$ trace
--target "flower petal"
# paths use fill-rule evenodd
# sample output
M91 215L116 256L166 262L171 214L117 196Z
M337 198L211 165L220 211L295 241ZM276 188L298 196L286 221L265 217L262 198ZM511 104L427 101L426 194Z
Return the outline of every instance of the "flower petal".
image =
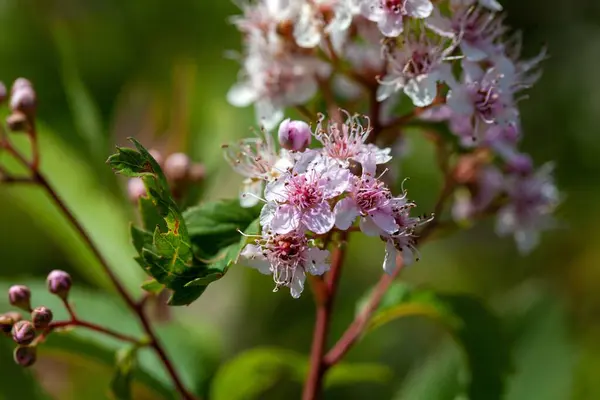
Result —
M391 275L394 270L395 270L397 266L396 259L396 255L397 251L392 240L390 238L386 243L385 251L385 255L383 265L383 269L386 273Z
M315 247L311 247L308 251L308 259L305 266L305 270L314 275L321 275L329 270L330 267L327 261L329 255L329 251L320 249Z
M326 233L332 229L335 222L335 218L334 214L331 210L330 205L325 201L305 211L302 215L302 224L309 230L317 234L322 234Z
M370 214L370 216L375 224L382 230L388 234L392 234L398 231L399 227L395 220L394 216L390 213L386 213L382 211L378 210Z
M354 222L357 217L359 216L360 212L354 200L349 197L347 197L339 201L338 201L334 208L335 220L335 225L338 229L342 230L346 230L350 228Z
M277 207L277 209L275 212L271 221L271 228L275 233L279 234L283 234L288 233L295 230L299 228L301 215L295 206L285 204Z
M432 12L434 7L430 0L407 0L405 4L407 15L416 18L426 18L430 16Z
M245 208L249 208L254 206L259 203L260 199L262 195L263 187L263 181L249 178L243 181L243 185L241 189L240 196L240 205Z
M289 285L290 293L293 298L299 298L304 288L304 284L306 277L304 270L301 268L296 268L293 275L292 279Z
M240 264L257 269L261 273L267 275L273 274L272 273L270 264L262 253L260 246L249 244L244 248L240 254L241 259Z

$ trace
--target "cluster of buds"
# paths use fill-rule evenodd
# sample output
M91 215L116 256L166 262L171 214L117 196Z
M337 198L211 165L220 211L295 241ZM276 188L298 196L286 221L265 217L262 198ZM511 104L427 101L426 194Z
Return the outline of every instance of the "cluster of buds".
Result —
M205 179L206 172L203 164L192 162L186 154L182 153L173 153L165 158L159 151L152 149L150 153L163 170L171 189L171 191L175 199L180 199L191 185L201 182ZM146 195L146 189L141 178L133 178L128 181L128 195L131 201L135 204L142 197Z
M15 285L9 288L8 295L10 304L30 314L30 319L24 319L20 312L12 311L0 314L0 330L18 345L14 353L14 359L17 364L26 367L33 365L36 360L36 349L38 344L52 328L53 314L49 307L41 306L32 308L31 301L31 290L25 285ZM47 276L47 287L50 293L58 296L66 303L72 282L70 275L64 271L54 270Z
M376 173L377 166L391 161L390 149L382 149L368 141L371 130L368 119L344 113L345 121L326 121L322 114L313 132L307 123L286 119L279 127L279 151L270 135L263 131L263 137L245 139L235 144L224 146L226 158L235 170L246 178L241 193L241 205L252 206L264 201L260 216L261 234L243 249L241 255L247 265L257 268L262 273L272 275L277 289L282 286L288 286L293 297L298 298L303 290L306 274L321 275L329 269L327 250L318 246L318 239L336 231L347 231L354 227L369 236L379 236L386 244L386 255L383 269L390 274L394 270L397 252L401 252L405 265L414 261L416 248L416 228L431 219L412 217L410 213L415 204L406 198L406 192L396 197ZM322 145L318 148L308 148L313 137Z
M505 25L501 5L495 0L274 0L259 0L242 5L243 14L234 18L233 22L243 35L242 69L238 81L229 91L228 100L235 106L254 105L258 122L269 132L284 118L286 107L305 107L321 89L328 97L357 106L372 94L382 105L377 113L369 116L375 126L384 126L393 120L394 105L405 96L420 110L418 117L426 121L446 122L465 154L486 152L485 162L479 164L473 181L456 183L464 189L457 191L453 214L458 221L470 220L494 209L498 216L497 231L500 235L513 234L521 251L527 252L537 244L540 231L554 225L551 215L559 202L559 196L552 179L552 168L548 163L536 171L530 157L517 149L522 133L518 104L525 96L521 93L532 86L540 77L538 65L547 56L544 50L531 59L521 59L522 40L519 33L514 33ZM265 178L273 174L265 166L277 171L286 169L265 157L258 161L259 175L246 167L243 159L236 168L246 176L246 191L258 196ZM244 157L257 151L267 153L272 146L267 141L249 144ZM299 142L291 140L282 144L293 149Z

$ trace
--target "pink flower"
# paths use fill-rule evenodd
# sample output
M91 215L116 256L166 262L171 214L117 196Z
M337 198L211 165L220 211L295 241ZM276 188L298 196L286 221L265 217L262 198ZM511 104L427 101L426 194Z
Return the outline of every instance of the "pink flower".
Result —
M278 137L281 147L293 151L303 151L310 145L312 134L310 127L306 122L297 120L291 120L288 118L280 124L278 132Z
M417 205L411 202L404 201L403 205L396 205L394 212L394 219L399 228L397 232L391 235L383 233L381 235L382 240L386 241L386 247L383 268L386 273L391 274L396 267L396 256L399 251L402 256L404 265L411 265L416 259L418 262L418 252L416 248L417 242L416 229L432 220L434 216L428 217L410 217L410 210Z
M347 167L350 159L360 163L364 163L369 158L373 156L376 164L384 164L392 159L389 148L381 149L374 145L366 143L368 137L371 131L368 118L366 128L362 125L359 114L352 116L343 110L348 119L343 123L339 123L329 120L326 126L323 122L325 118L321 113L314 135L323 144L324 152L327 156L339 162L342 166Z
M372 21L377 23L379 28L384 35L390 37L395 37L401 34L403 30L403 19L405 16L422 19L428 17L431 13L434 7L430 0L359 0L360 12L367 18Z
M261 238L256 240L254 244L248 244L240 254L246 264L267 275L272 274L276 291L282 286L289 286L292 297L298 298L303 290L307 272L313 275L321 275L329 270L328 257L330 252L311 246L305 235L297 231L293 231L285 234L266 234Z
M513 174L506 179L505 189L509 198L509 203L499 210L496 225L496 231L501 237L513 233L519 249L522 253L529 253L539 242L540 231L548 229L554 226L554 221L551 214L559 203L560 197L553 180L552 174L553 166L545 163L538 171L525 174Z
M282 175L277 179L266 186L265 197L268 203L264 206L260 223L278 234L285 234L297 230L308 230L318 234L324 234L333 228L335 220L329 201L345 192L349 184L350 173L328 159L313 151L307 151L296 163L293 170Z
M395 221L394 215L396 207L404 201L403 198L394 198L389 190L382 181L378 180L374 175L376 166L374 162L363 164L363 171L361 177L351 176L351 186L348 192L348 196L338 202L333 210L336 217L336 227L342 230L347 230L354 222L357 217L361 216L360 223L361 229L365 234L373 236L378 235L382 231L388 234L393 234L398 231L399 227Z

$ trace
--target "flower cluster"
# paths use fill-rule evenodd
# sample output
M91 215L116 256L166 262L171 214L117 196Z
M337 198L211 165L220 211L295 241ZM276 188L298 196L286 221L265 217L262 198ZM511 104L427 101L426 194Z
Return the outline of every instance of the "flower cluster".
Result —
M531 87L540 77L538 65L546 57L545 50L529 60L521 57L522 40L519 33L514 33L505 25L501 5L495 0L259 0L243 4L241 14L232 20L243 35L243 51L239 57L242 67L238 83L231 88L227 98L234 106L254 105L259 123L267 130L274 129L283 118L286 107L304 108L319 92L330 99L342 99L360 107L362 99L374 97L381 105L377 113L369 115L375 125L384 126L394 120L393 115L398 99L409 98L424 123L445 121L465 153L487 153L470 182L456 182L465 186L457 194L454 215L463 221L494 211L498 214L498 234L513 234L521 251L530 251L536 243L540 231L552 225L551 214L560 200L553 183L551 166L545 166L536 172L529 156L519 151L518 146L522 133L518 103L525 98L523 91ZM245 201L253 204L262 192L264 181L277 178L293 163L286 150L275 154L272 143L267 139L232 148L229 158L247 179L244 191L254 194ZM390 155L384 151L373 156L373 150L364 146L360 124L353 122L338 132L336 127L317 127L315 135L324 145L330 159L344 157L364 165L367 154L374 157L376 165ZM292 226L306 229L306 216L290 205L284 209L292 220ZM294 188L316 178L313 170L293 170L301 178L288 184ZM326 174L336 174L335 167L313 160ZM244 158L258 159L255 171L246 169ZM332 222L327 213L320 222L324 230ZM335 140L344 136L345 147L335 148ZM331 199L323 196L320 207ZM281 223L279 212L274 223ZM309 160L303 167L313 168ZM282 196L270 190L271 196ZM336 165L346 168L343 162Z
M306 274L321 275L329 269L327 250L319 247L319 239L331 234L336 230L346 231L354 227L371 236L379 236L387 243L384 270L390 274L394 269L397 251L402 252L405 264L413 262L416 240L415 229L429 219L410 217L410 211L416 205L406 199L406 193L396 197L376 174L377 165L391 161L390 149L382 149L368 142L371 127L359 117L346 114L345 122L326 120L321 116L313 132L308 124L300 121L284 120L279 127L279 142L282 149L278 152L270 136L265 132L262 138L245 139L235 145L224 146L226 157L232 166L246 178L241 195L241 205L252 206L264 201L260 216L261 235L243 249L242 254L247 264L256 268L262 273L273 275L276 287L288 286L293 297L299 297L303 290ZM322 145L317 148L308 148L312 136Z

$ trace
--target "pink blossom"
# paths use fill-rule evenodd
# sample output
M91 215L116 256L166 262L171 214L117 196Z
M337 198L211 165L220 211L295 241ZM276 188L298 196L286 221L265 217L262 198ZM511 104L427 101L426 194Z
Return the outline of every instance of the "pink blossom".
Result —
M359 0L360 12L367 18L372 21L377 23L379 28L384 35L390 37L395 37L401 34L403 30L403 20L405 16L422 19L428 17L431 13L434 7L430 0Z
M261 222L278 234L284 234L297 230L308 230L318 234L324 234L333 228L335 220L329 201L345 192L348 188L350 174L348 170L342 168L337 164L313 151L305 152L301 159L297 161L292 171L283 174L278 178L266 186L265 197L268 203L264 206Z
M253 244L248 244L240 254L244 262L264 274L273 276L276 291L282 286L289 286L292 297L297 298L302 294L307 273L314 275L321 275L329 270L328 258L329 251L310 246L309 241L304 234L297 231L293 231L285 234L275 234L269 233L265 234Z

